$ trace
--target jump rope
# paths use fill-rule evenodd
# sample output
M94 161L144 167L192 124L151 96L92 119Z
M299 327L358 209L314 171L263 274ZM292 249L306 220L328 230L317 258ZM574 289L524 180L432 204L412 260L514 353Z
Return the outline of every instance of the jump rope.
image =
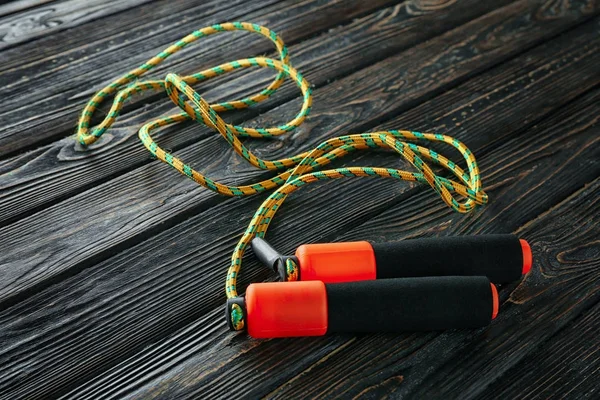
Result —
M463 143L447 135L398 130L345 135L327 140L313 149L294 156L277 160L265 160L257 157L239 140L243 137L270 138L291 132L303 122L311 110L312 98L309 82L290 64L288 50L280 37L266 27L244 22L215 24L193 32L146 62L100 90L86 105L78 122L77 137L81 145L88 146L100 138L115 122L126 100L136 94L149 90L164 91L182 111L146 123L139 129L139 138L152 155L206 188L227 196L245 196L276 189L259 207L233 252L226 280L226 317L231 330L247 330L250 335L258 338L323 335L334 332L365 332L473 328L487 325L498 314L498 295L494 284L514 281L530 270L531 250L527 242L512 235L491 235L409 240L396 243L349 242L301 245L293 256L281 255L263 239L270 222L289 194L311 182L340 178L377 176L427 184L456 212L467 213L487 202L475 157ZM188 120L194 120L219 132L238 154L258 169L278 171L277 176L250 185L230 186L214 181L159 147L149 135L156 129ZM162 80L139 81L140 77L172 55L198 39L217 33L238 30L256 33L272 41L279 55L279 60L257 57L236 60L187 76L170 73ZM303 96L302 108L292 120L282 125L268 128L251 128L226 123L220 116L220 112L250 107L269 98L288 78L295 82ZM190 86L237 70L251 67L271 68L277 71L275 79L259 93L239 100L210 104ZM413 166L417 172L375 167L352 167L321 170L327 164L357 150L383 148L394 150ZM257 258L280 275L282 282L249 284L244 297L237 294L237 280L244 253L251 243ZM468 173L443 155L414 142L444 142L460 152L466 162ZM90 127L90 119L101 103L113 95L113 104L103 121L95 127ZM427 162L440 166L452 174L453 180L436 174Z

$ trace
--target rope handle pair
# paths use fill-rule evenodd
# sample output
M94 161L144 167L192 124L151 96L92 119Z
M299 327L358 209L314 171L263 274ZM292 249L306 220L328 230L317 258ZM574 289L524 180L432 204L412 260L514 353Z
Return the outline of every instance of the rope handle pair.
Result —
M312 104L311 88L306 80L290 63L287 47L277 34L265 27L245 22L235 22L212 25L196 31L185 37L140 66L114 81L95 94L85 107L80 118L77 130L78 141L84 146L92 144L110 128L119 115L125 101L133 95L149 90L164 91L182 111L146 123L138 130L139 138L152 155L206 188L228 196L246 196L277 188L260 206L234 250L226 281L227 298L237 298L237 279L245 249L255 236L264 237L270 222L289 194L306 184L316 181L349 177L362 177L375 176L424 183L433 188L447 205L457 212L467 213L477 205L486 204L488 199L482 188L478 167L474 156L463 143L447 135L395 130L346 135L327 140L312 150L290 157L277 160L265 160L256 156L240 141L239 137L269 138L291 132L303 122L310 112ZM214 181L159 147L149 135L156 129L188 120L194 120L219 132L240 156L259 169L279 171L277 176L250 185L230 186ZM222 32L236 30L255 32L271 40L277 49L279 60L262 57L247 58L233 61L184 77L169 72L163 80L139 81L140 77L173 54L200 38ZM302 108L292 120L280 126L267 128L251 128L226 123L218 113L226 111L246 108L261 102L272 96L287 78L295 82L303 96ZM271 68L278 72L275 79L259 93L239 100L210 104L191 87L195 84L233 71L251 67ZM354 151L374 148L393 149L412 165L417 172L389 168L367 167L352 167L321 170L325 165ZM411 143L419 141L439 142L448 144L458 150L466 161L468 173L447 158L430 149ZM90 129L90 119L104 99L114 95L114 100L108 114L98 126ZM438 165L449 171L457 180L449 179L435 174L427 162ZM245 328L235 306L230 317L236 329ZM294 271L295 265L286 265L290 277L298 276ZM452 193L458 194L464 200L458 201Z

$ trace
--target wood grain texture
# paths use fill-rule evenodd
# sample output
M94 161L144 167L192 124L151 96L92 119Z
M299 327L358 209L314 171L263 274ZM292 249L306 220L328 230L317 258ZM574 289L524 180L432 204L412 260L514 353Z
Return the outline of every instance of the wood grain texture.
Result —
M344 198L332 199L325 190L308 187L287 204L268 236L286 252L300 243L316 240L401 240L434 234L449 235L515 231L533 243L536 256L534 271L518 287L533 291L531 302L513 304L519 289L507 300L516 284L508 285L501 289L502 303L500 317L488 328L477 331L455 331L447 333L416 333L401 335L330 336L328 342L321 339L253 341L250 351L247 342L236 338L207 349L203 340L187 339L189 327L140 353L75 394L97 395L111 393L112 388L104 389L109 382L116 382L115 387L134 386L153 376L156 365L166 371L132 393L132 398L223 397L229 395L262 396L288 398L298 393L310 398L380 397L437 398L472 397L470 385L481 389L499 377L511 363L515 363L564 326L588 305L600 299L598 293L597 227L598 203L590 204L577 221L563 218L563 230L575 225L582 232L568 241L577 249L580 244L586 250L577 252L582 268L573 270L572 264L557 254L567 249L562 236L550 245L537 228L518 227L541 213L544 220L553 220L555 209L542 213L558 201L548 196L545 187L552 187L563 200L600 172L598 137L598 102L599 90L571 104L544 124L524 132L501 148L481 158L493 203L477 212L476 216L455 215L427 193L410 197L388 211L358 227L356 223L373 205L395 195L385 185L364 187L349 179L343 188ZM291 380L268 392L263 391L269 386L289 368L293 372ZM253 272L254 262L244 266L244 281L262 279L264 272ZM326 356L298 373L312 353L328 351ZM538 269L546 263L551 263L561 278L557 281ZM519 217L497 216L494 208L517 209ZM211 215L190 223L190 229L201 226L200 220L216 225ZM239 378L237 388L227 385L233 373ZM553 136L556 129L567 132L564 138ZM578 173L584 168L593 168L585 177ZM307 349L301 356L296 356L297 347ZM571 148L585 149L574 157ZM548 177L544 171L556 169L557 173ZM137 371L132 377L123 377L126 371ZM500 168L506 164L512 166L509 172ZM343 204L355 204L348 210L343 209ZM515 153L515 146L521 143L523 147ZM574 285L579 295L571 296ZM423 387L430 387L430 391L417 391ZM307 209L312 217L305 218ZM337 210L332 217L330 209Z
M110 183L96 187L92 192L70 199L68 204L60 204L27 219L30 223L21 222L7 227L1 234L7 249L19 248L5 255L2 266L7 278L4 288L5 299L31 291L40 284L50 284L65 274L75 273L112 254L159 231L211 206L222 198L206 191L185 180L164 180L158 171L165 166L154 164L150 167L127 175ZM590 57L595 57L594 51L578 47L579 42L574 41L570 50L565 50L566 73L562 62L555 61L549 70L545 62L533 57L530 63L525 63L526 68L539 68L540 79L546 74L551 78L544 90L552 87L555 102L570 98L598 79L591 64L579 64L580 55L591 53ZM353 115L360 129L365 121L363 108L373 96L363 91L355 94L354 110L336 109L338 103L351 96L335 88L324 95L325 107L315 106L311 124L318 123L323 128L322 137L345 133L345 129L352 129L348 116ZM208 173L219 172L228 180L257 176L254 171L236 167L240 160L225 148L219 138L211 138L190 148L183 154L185 159L193 155L192 160L210 160ZM543 102L530 104L538 106L533 115L544 115L548 110L547 97L544 92L537 92ZM420 129L422 125L414 125L405 121L418 120L425 114L420 111L409 114L417 118L408 119L394 127L410 126ZM520 69L523 63L521 58L502 76L512 80L512 74ZM323 140L314 136L294 138L303 146ZM42 240L30 241L27 236L39 235L45 228L48 232ZM93 208L88 206L89 196L99 200ZM559 85L563 76L560 71L567 74L566 87ZM569 85L570 79L580 79L581 86ZM590 25L589 35L595 37L596 25ZM547 51L543 46L536 54L543 58ZM481 87L486 88L496 77L485 80ZM523 103L531 103L531 98L523 97ZM292 113L291 107L286 111L280 108L276 111ZM376 111L377 102L368 111ZM580 40L587 41L587 36L581 36ZM105 233L98 237L98 229ZM36 266L40 264L45 266L39 270ZM273 153L283 153L280 148ZM522 79L515 84L523 85ZM222 165L228 166L223 173ZM28 242L28 247L19 245ZM522 94L533 95L522 90ZM51 227L46 221L52 221Z
M600 34L599 4L592 0L535 0L484 2L446 0L393 2L260 0L256 2L160 0L49 33L0 52L0 122L14 117L10 132L27 132L23 141L0 136L0 154L13 154L0 163L0 254L0 399L245 398L597 398L600 379L598 344L600 292ZM352 179L309 185L291 196L269 230L268 239L286 253L302 242L355 240L397 241L416 237L513 232L529 240L535 254L534 268L522 281L500 287L501 312L489 327L478 330L399 334L346 335L261 341L227 331L223 317L224 278L232 248L265 195L231 200L201 189L160 163L148 161L134 135L141 122L172 109L158 94L134 101L117 128L90 152L79 151L66 136L72 129L59 117L73 112L94 90L78 92L87 77L99 86L128 64L123 55L141 59L204 22L220 22L236 15L276 28L292 46L292 63L306 72L316 88L314 114L294 135L247 143L264 158L275 158L308 148L331 136L372 129L405 128L446 133L464 141L477 156L490 203L468 215L452 213L427 187L378 179ZM213 133L189 124L160 132L157 139L213 178L240 183L268 176L247 166ZM269 44L243 35L228 35L202 43L205 59L199 61L194 47L156 73L193 71L203 62L229 61L232 54L269 52ZM227 118L255 126L275 125L295 114L299 106L296 91L288 84L277 99ZM256 71L207 83L198 89L210 99L239 97L265 84L271 75ZM388 151L360 152L335 165L406 166ZM248 253L239 285L276 278ZM41 0L0 7L0 17L26 15L31 10L52 5ZM32 98L45 112L37 119L25 113ZM56 84L53 101L38 98ZM439 153L456 158L446 147L434 146ZM100 54L110 62L99 69Z
M407 346L402 354L406 356L423 345L423 337L433 340L438 335L358 338L340 336L326 338L259 342L228 334L221 318L223 276L231 250L245 224L260 202L260 198L228 200L147 241L55 285L0 314L0 323L7 328L7 350L2 355L3 388L10 387L20 395L65 390L118 363L124 363L73 392L73 396L120 397L127 393L141 398L174 396L198 391L212 397L238 394L256 398L283 385L313 393L299 382L284 384L319 361L317 365L346 352L346 348L358 340L372 352L370 356L387 364L385 356L376 357L377 344L383 340ZM529 127L548 111L543 94L553 87L558 93L585 80L585 67L568 67L568 61L553 63L553 58L542 46L407 113L407 121L429 108L437 110L429 122L434 126L462 114L469 102L482 98L476 108L487 111L489 131L478 131L479 114L466 117L449 131L471 146L476 154L495 138L511 141L479 157L484 169L484 183L499 162L522 167L515 174L526 178L506 189L504 199L492 189L493 203L481 210L493 221L498 202L530 198L514 188L527 188L541 179L540 175L528 176L529 170L541 174L556 162L565 163L547 184L552 187L565 185L556 195L564 198L599 170L591 168L598 155L597 137L598 93L593 93L570 105L548 122L545 129L523 130L523 115L530 117ZM335 182L336 193L344 193L344 197L333 197L319 186L309 187L289 200L269 234L283 250L289 250L298 243L333 238L415 193L397 184L398 192L390 191L390 183L376 180ZM418 191L419 201L400 207L399 218L426 232L434 232L430 226L418 227L419 211L424 212L420 220L443 226L446 218L459 218L447 211L431 193ZM556 203L540 186L531 200L539 208L523 207L531 218ZM245 264L243 282L265 279L271 275L252 262ZM575 49L574 34L548 44L553 48L562 48L570 42ZM503 110L509 100L521 109L517 117ZM518 162L541 144L540 155L531 157L530 164ZM377 155L377 164L395 165L398 159ZM508 179L500 174L487 183L494 189ZM390 391L397 386L397 379L388 377L382 387ZM568 149L579 147L586 149L576 160ZM572 132L567 138L554 138L555 130ZM461 335L461 342L446 344L451 350L469 341ZM365 353L359 352L345 363L360 362ZM514 153L514 146L523 144L523 138L529 138L521 152ZM237 386L232 388L230 382L232 373L239 377ZM467 228L472 221L466 217L458 226ZM586 175L575 174L582 168L578 161L584 162ZM373 163L374 158L366 156L359 163ZM496 224L495 232L510 228ZM312 218L306 222L306 210L310 210ZM430 214L443 216L432 222ZM512 126L514 130L502 131L503 126ZM343 208L341 204L354 204L358 206ZM312 380L311 388L320 389ZM177 329L181 330L161 341ZM399 348L385 345L392 351Z
M165 181L158 172L165 166L155 164L135 171L69 200L68 204L59 204L29 218L31 228L26 222L11 225L3 231L7 249L27 241L27 234L38 235L49 219L53 221L51 230L45 238L8 255L3 261L3 270L8 273L5 289L5 297L18 296L31 290L40 284L49 284L61 278L65 273L72 274L194 214L223 199L183 180ZM481 46L477 40L490 41L489 32L502 32L501 25L510 35L510 29L503 23L528 20L519 13L512 19L503 13L494 13L464 27L473 30L472 41L463 42L464 31L453 31L416 48L409 56L404 54L385 60L365 72L365 77L351 76L326 87L320 93L323 100L315 105L312 120L303 126L290 142L274 141L275 149L267 148L273 157L311 147L326 137L369 128L369 124L378 122L392 111L399 111L412 103L418 95L426 97L452 80L441 81L436 75L445 69L453 71L460 77L494 61L493 55L504 57L515 48L489 46L487 56L473 49ZM238 178L258 177L254 171L239 166L241 160L226 150L220 138L212 137L187 149L183 154L184 159L201 162L209 176L229 181ZM271 124L295 113L295 104L288 104L262 116L263 124ZM440 48L453 53L463 48L465 55L459 69L454 56L446 58L446 63L441 62ZM592 82L596 77L584 68L576 73L581 75L583 84ZM557 92L557 96L568 98L586 86L581 86ZM391 89L390 85L414 76L417 83ZM415 64L413 60L424 60L433 55L432 66L425 70L421 62ZM89 196L100 199L95 207L88 207ZM523 40L526 44L535 36L523 33ZM35 269L42 259L45 266L42 270ZM420 127L413 124L402 124L395 127ZM105 234L99 238L96 233L100 227ZM19 229L20 235L12 235L13 229ZM352 87L352 92L341 91L345 87ZM513 44L520 42L511 34ZM89 246L89 240L94 240L95 246ZM447 47L456 40L456 47ZM546 112L546 103L539 111ZM572 59L570 64L574 67L576 59ZM80 225L74 221L86 221ZM392 75L399 70L401 75ZM372 85L379 79L379 85ZM398 101L401 97L406 103ZM516 11L524 10L519 6Z
M84 190L132 169L151 162L146 150L140 144L136 134L139 124L155 115L164 114L171 110L170 102L166 100L146 107L132 115L124 115L122 121L102 139L102 143L91 151L85 152L78 148L70 137L19 156L0 162L0 199L6 206L0 212L0 225L3 225ZM291 46L290 50L294 65L303 72L312 85L319 87L370 64L374 63L416 43L427 39L483 13L492 8L488 2L484 8L481 2L463 2L460 9L454 5L414 16L399 6L390 7L329 31L327 33ZM267 86L273 75L257 72L240 76L226 77L201 89L204 96L213 101L238 98ZM196 126L187 125L189 129L183 131L178 127L158 136L169 141L165 144L172 150L178 149L214 134L206 129L199 131ZM264 107L233 115L233 121L240 122L259 112L265 112L298 96L297 90L289 85L276 94ZM282 16L276 11L272 16L265 15L269 26ZM494 7L501 5L495 2Z
M81 45L76 60L72 51L58 57L61 61L47 70L47 59L6 73L2 78L13 83L0 88L0 93L5 99L0 106L0 121L4 122L0 132L0 156L12 153L70 135L74 132L78 115L87 100L97 91L117 77L148 60L182 37L202 27L219 22L242 19L258 23L266 23L283 36L288 44L330 28L342 22L396 2L396 0L379 0L368 2L353 0L349 2L341 1L312 0L300 2L291 1L259 0L250 2L237 0L237 3L217 1L181 9L177 12L170 10L170 3L165 2L166 14L162 19L148 21L146 17L141 20L145 23L104 36L92 45ZM172 71L186 74L238 58L242 58L272 50L272 45L266 40L258 40L248 35L224 34L202 40L202 65L198 61L198 44L191 46L180 52L160 68L153 69L150 76L163 76ZM285 26L294 26L290 29L278 29Z
M214 0L192 7L193 2L183 2L182 6L170 8L170 2L161 2L156 19L150 21L141 13L135 12L127 16L134 19L129 22L118 14L113 18L117 21L103 20L107 26L98 27L95 34L87 35L85 26L79 27L83 32L75 32L74 39L51 36L49 53L44 52L46 42L40 45L42 52L38 47L28 48L27 44L10 51L0 53L3 57L1 65L12 64L12 68L3 71L1 76L2 82L7 82L0 89L5 100L0 106L0 120L3 126L0 130L0 156L21 151L74 133L79 112L93 93L87 94L85 90L99 89L115 78L115 71L128 71L134 65L139 65L181 37L183 32L174 30L173 25L186 29L184 35L196 29L230 17L236 19L250 14L276 2L272 0L222 2ZM29 51L42 56L29 63L21 55ZM185 17L188 13L196 16L190 19ZM78 43L83 37L88 40ZM152 11L145 9L146 15ZM85 94L77 97L83 90Z
M403 200L375 218L341 236L336 240L357 240L392 241L424 236L515 232L532 243L535 257L534 271L519 284L507 285L500 290L502 302L498 319L491 326L476 333L468 332L419 335L411 341L410 347L395 344L398 338L387 335L379 335L354 342L336 357L321 363L295 380L293 386L284 386L273 395L284 398L294 390L307 390L310 396L357 396L362 393L377 397L385 395L420 398L439 397L458 397L469 398L477 395L542 342L564 327L583 310L598 300L598 276L600 265L594 255L598 248L598 204L593 202L582 209L580 217L575 209L570 211L577 218L560 220L544 213L549 205L555 204L600 174L600 155L598 117L598 102L600 93L596 92L571 105L511 143L507 143L495 155L479 157L485 185L492 201L489 205L468 216L452 215L425 193ZM545 238L538 223L527 222L540 213L551 222L554 218L557 237ZM379 362L371 372L359 376L359 365L366 356L394 366L383 371ZM558 255L563 252L577 251L580 246L591 251L580 253L582 268L578 269ZM383 381L398 376L404 377L401 385L377 385ZM321 388L312 383L318 375L325 382ZM336 385L329 385L326 373L337 378ZM565 240L571 229L578 229L577 233ZM344 375L339 369L355 372ZM555 135L557 128L562 135Z
M67 0L46 4L42 1L38 1L35 7L31 7L31 2L19 2L11 8L4 6L0 11L0 50L14 46L19 43L37 38L59 30L63 30L146 3L151 0L93 0L84 2L76 0ZM9 14L2 17L2 13Z
M38 6L52 2L53 0L15 0L10 2L6 3L0 5L0 17L3 17L7 15L12 14L32 8Z
M544 399L562 395L566 398L581 399L592 399L597 397L600 384L600 361L598 341L600 334L600 303L596 303L556 335L552 339L540 344L538 349L529 354L518 364L505 373L503 377L497 380L478 397L482 399L511 398L519 396L534 399ZM596 261L596 267L600 259L600 245L592 242L590 246L576 246L575 252L583 251L589 253L584 256L569 257L568 264L579 264L583 268L593 267L589 261ZM572 256L571 251L565 255Z
M165 167L155 163L138 169L69 199L67 204L60 203L28 218L36 227L30 230L24 219L5 228L8 249L24 239L29 231L39 234L45 215L53 220L53 228L45 243L52 243L51 248L40 242L12 254L2 261L9 275L5 289L6 297L17 296L45 280L47 285L67 273L73 273L113 254L120 249L142 240L224 199L207 191L184 179L165 180L156 172ZM471 46L477 46L480 40L489 40L484 33L496 30L506 21L515 21L503 14L493 14L465 26L475 37L465 43L462 38L465 31L455 31L417 47L408 59L404 53L385 60L364 71L366 79L354 74L314 92L323 100L314 105L311 119L292 136L271 143L270 156L275 157L296 152L313 146L327 137L365 129L377 123L390 112L397 112L407 107L420 97L428 97L442 85L450 85L451 79L440 80L435 74L450 70L456 71L458 78L506 57L515 48L507 46L492 47L485 57L478 51L474 53ZM185 149L182 153L184 159L200 163L208 176L225 181L257 179L265 174L240 165L242 160L225 147L221 138L213 135ZM273 125L296 112L296 104L290 103L264 114L257 119L260 125ZM452 57L440 62L440 51L456 51L461 45L468 50L459 70ZM420 77L415 87L407 85L389 86L407 78L405 74ZM68 260L57 260L40 250L44 247L57 256L64 250L71 255ZM41 257L48 267L37 273L35 267ZM434 63L426 72L420 72L427 57ZM18 228L21 234L11 240L11 229ZM93 207L87 207L90 196L99 202ZM83 232L92 233L95 246L89 246L90 237ZM101 225L104 233L101 238L95 235ZM456 48L448 50L448 44L455 42ZM524 18L518 14L514 18L520 21ZM559 95L566 96L573 94L568 91ZM80 225L74 221L87 221Z
M40 37L33 42L22 43L13 48L3 50L0 54L0 72L3 79L44 72L44 67L51 63L55 67L64 67L76 61L82 62L84 57L95 52L105 51L116 44L126 44L127 32L147 34L152 38L152 32L163 28L167 25L176 26L185 18L182 12L186 10L193 15L187 18L205 18L224 8L215 1L207 1L200 4L193 0L181 0L171 1L159 0L146 4L102 18L93 22L95 29L91 29L85 24L71 28L67 31L54 32L50 35ZM236 7L240 3L234 0L229 3L231 7ZM147 17L150 12L154 16L151 21ZM194 17L195 12L202 15ZM159 28L162 23L163 27Z

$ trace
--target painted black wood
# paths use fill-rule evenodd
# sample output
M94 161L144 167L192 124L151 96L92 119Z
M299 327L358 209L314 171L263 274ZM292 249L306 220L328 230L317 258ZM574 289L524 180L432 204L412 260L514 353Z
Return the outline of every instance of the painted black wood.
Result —
M7 256L2 261L17 280L0 289L0 302L10 303L29 293L88 267L135 243L139 242L226 199L184 179L164 179L164 176L178 176L163 164L154 163L120 176L8 226L0 234L0 240L21 241L25 232L34 232L44 238ZM459 81L514 53L513 44L519 39L503 24L531 20L521 14L524 9L532 13L538 12L525 1L508 6L509 14L494 12L465 25L469 35L458 29L378 63L314 91L322 101L314 103L311 119L290 136L265 147L262 140L249 145L264 157L275 158L313 147L328 137L375 128L377 124L451 86L452 78L439 78L452 70ZM184 159L190 161L213 179L229 182L252 181L272 175L249 167L223 143L223 139L213 135L179 152ZM554 82L552 87L557 96L569 99L597 81L593 62L584 69L577 63L578 57L598 57L597 53L577 47L579 42L572 42L574 54L565 49L565 62L582 83L560 91ZM259 126L271 126L292 118L298 107L297 102L279 107L251 121ZM446 126L430 127L423 126L423 113L409 114L417 117L394 122L393 127L426 130L447 129ZM534 68L539 59L534 57L529 64L522 58L510 64L514 68L506 73L510 75L524 67ZM484 43L489 43L491 32L507 35L497 42L511 44L484 47ZM591 46L596 45L597 25L587 27ZM543 102L536 112L548 112L547 97L542 93ZM36 269L40 258L53 268ZM548 45L539 51L539 57L547 56ZM395 85L405 80L415 81L414 85ZM549 75L561 70L555 62L554 69L548 70ZM481 86L488 87L493 77L486 79ZM89 206L89 197L96 199L93 207ZM464 54L458 64L456 54ZM523 32L523 38L536 37ZM531 45L530 39L523 39L525 45ZM50 230L46 235L40 234L45 228ZM480 117L476 120L483 124L486 120ZM103 236L96 235L101 226ZM131 190L140 191L132 197ZM23 232L20 237L11 232ZM487 56L478 52L481 47ZM518 120L518 126L522 128L522 120ZM52 227L47 223L48 219L53 221ZM588 40L587 35L577 40ZM490 130L489 124L482 129ZM560 74L552 77L559 80ZM88 245L91 239L95 246Z
M0 225L6 224L140 166L151 162L145 149L141 148L137 136L137 125L151 118L172 111L172 105L163 94L157 102L122 117L99 146L93 145L94 150L83 152L76 147L71 137L38 148L34 151L0 162L0 170L11 175L0 197L7 207L0 211ZM383 59L417 43L467 21L502 4L476 2L465 3L466 8L453 5L415 15L407 12L398 6L389 7L326 32L289 47L295 64L314 87L321 87L362 67L374 64ZM212 101L240 98L247 93L257 92L269 84L273 73L256 72L230 77L200 87L202 94ZM170 149L177 150L211 136L215 133L190 124L185 128L169 129L166 135L156 134ZM298 38L285 31L288 26L295 26L301 22L288 9L286 14L279 9L262 16L266 24L275 28L281 27L287 43ZM258 111L265 112L299 96L299 91L289 84L283 88ZM232 43L226 54L231 57L238 57L242 47L260 44L266 46L264 40L248 37L241 44ZM206 46L201 42L195 53L202 57L190 57L186 64L176 68L190 71L198 67L198 58L206 60ZM242 122L257 114L254 109L247 112L225 115L228 120ZM209 50L209 60L213 65L212 57L223 57L223 53ZM314 24L314 18L307 17L306 23ZM92 91L86 91L87 96L92 96ZM157 75L166 73L164 68Z
M147 1L113 2L99 13L79 14L84 1L39 1L0 6L0 33L5 20L24 21L37 10L60 10L64 24L31 29L0 52L0 122L0 224L0 398L222 398L227 397L310 398L594 398L599 384L597 351L600 256L600 153L598 117L600 113L600 6L591 1L522 1L348 2L318 0L237 2ZM501 314L489 327L473 331L331 336L322 338L261 341L228 332L222 316L224 276L232 248L264 196L232 200L210 193L149 158L134 136L139 124L173 108L159 95L132 102L114 132L88 153L76 149L70 136L80 107L98 86L195 28L228 19L244 19L274 27L291 45L292 62L316 85L313 113L305 125L292 135L250 144L262 157L275 158L306 149L331 136L367 130L401 128L448 133L465 142L477 155L491 203L466 216L451 212L425 187L379 179L344 180L308 186L291 196L270 228L268 239L285 252L304 242L354 240L397 241L415 237L512 232L530 240L535 254L534 270L521 282L500 287ZM250 169L212 132L189 124L157 134L160 142L213 177L226 182L250 182L270 175ZM235 57L270 52L269 44L245 35L229 35L199 43L153 77L174 69L185 73ZM276 99L251 111L228 116L230 120L256 126L274 125L294 115L299 105L296 92L289 84ZM254 72L205 84L200 90L211 100L238 97L267 83L269 75ZM358 154L337 165L403 165L396 156L382 151ZM247 256L240 285L275 277Z
M474 332L468 331L447 334L371 335L360 337L338 335L325 339L254 341L229 336L222 318L220 302L215 302L213 312L208 306L222 291L218 268L225 269L235 237L223 237L223 245L211 251L204 250L209 232L222 231L221 225L236 223L226 212L233 205L214 208L165 233L130 253L117 256L118 262L102 264L89 278L113 288L109 275L120 282L136 275L131 269L125 272L117 267L126 263L139 274L151 264L157 271L136 279L131 292L121 289L121 302L135 298L145 285L140 283L157 274L177 275L178 302L192 313L198 312L206 318L201 323L195 320L168 338L146 349L95 381L73 393L92 396L122 390L125 394L136 382L151 379L139 397L156 397L165 392L175 397L184 393L220 397L228 394L256 396L264 393L264 386L283 388L281 397L289 396L297 390L306 391L311 397L356 395L377 382L377 369L387 368L388 373L406 357L410 367L425 355L432 358L462 353ZM597 165L586 177L579 174L583 167L589 168L599 156L597 115L600 90L572 103L542 126L526 131L534 143L515 154L514 149L523 138L516 137L500 150L480 159L487 171L499 169L503 163L515 164L519 167L487 180L498 209L513 209L520 218L503 218L504 225L495 222L498 213L493 209L482 209L476 216L453 214L427 191L411 197L404 194L397 196L405 202L383 208L382 215L369 219L375 204L379 205L395 193L381 180L358 182L354 180L340 181L346 196L334 201L323 188L309 186L290 199L269 233L269 238L284 250L302 242L363 239L374 240L399 240L421 236L470 234L513 231L531 241L538 255L543 247L533 236L519 228L553 204L563 199L600 172ZM484 340L493 332L501 336L500 343L514 334L516 342L532 331L543 338L551 334L532 325L520 334L520 324L512 324L509 316L498 329L495 325L478 333ZM243 282L274 278L250 258L244 269ZM530 313L546 312L557 304L550 300L558 294L551 292L538 301L545 305L543 311L533 307L516 311L524 325ZM580 255L593 264L597 248L592 239L584 238L580 244L590 252ZM161 242L169 244L176 256L165 258L170 251L157 255L147 254ZM502 312L507 312L506 298L517 284L501 288ZM99 319L128 318L126 309L116 315L108 308ZM577 315L580 309L574 308L551 328L555 329ZM561 290L561 285L552 281L538 284L534 280L533 289L542 292L550 284ZM569 296L570 286L561 297L568 307L582 298ZM425 345L437 337L437 353L429 353ZM594 297L594 276L582 293ZM515 352L511 363L536 347L532 346ZM239 386L232 387L226 383L235 369ZM568 149L575 147L586 149L576 160ZM550 177L545 173L556 161L560 172ZM167 314L172 310L154 302L158 314ZM592 237L598 231L592 219L586 226ZM88 296L79 297L74 304L93 303ZM569 133L563 137L552 138L556 128ZM549 198L543 186L553 187L556 197ZM382 389L391 390L398 383L391 379ZM410 377L417 387L422 384L418 373ZM347 202L362 205L345 210L340 207ZM552 262L554 255L549 254L547 260L542 253L538 262ZM312 355L332 353L316 363ZM432 360L417 366L426 373ZM241 207L235 212L250 208L244 219L249 218L253 207ZM327 360L343 356L343 361L333 364ZM327 376L320 387L315 386L322 374ZM374 360L364 375L359 372L370 364L364 360ZM178 367L180 357L186 359L183 370ZM363 184L381 183L364 191ZM156 284L171 287L168 278ZM327 212L332 207L341 210L334 215ZM426 349L412 357L407 357L422 347ZM485 386L490 380L485 376L479 383ZM157 366L166 371L155 376ZM358 341L361 350L349 346ZM63 289L56 290L55 294L69 292ZM355 227L357 221L366 220L359 227ZM344 384L330 385L335 379ZM470 373L466 368L455 373ZM95 341L90 333L89 346ZM107 388L107 383L120 382ZM308 210L313 216L305 218ZM114 339L104 338L107 344ZM547 154L557 155L555 160Z
M51 2L47 0L20 0L13 3L0 6L0 50L15 46L20 43L51 34L58 31L66 29L139 6L151 0L93 0L89 1L69 0Z
M21 151L70 135L74 132L74 124L83 106L95 92L117 77L148 60L182 37L204 26L232 20L249 20L259 23L268 23L273 29L290 26L288 30L279 30L290 45L301 38L306 38L396 1L392 0L358 1L337 1L313 0L305 2L269 0L246 1L242 0L230 1L213 0L199 3L194 7L186 0L178 7L174 1L161 1L157 18L151 9L143 12L132 11L132 26L118 14L103 27L109 31L93 42L87 32L102 29L93 22L83 25L78 29L85 41L66 48L61 45L59 52L24 65L20 59L24 49L8 55L8 61L18 63L17 67L6 70L1 79L9 83L0 89L0 94L4 99L0 106L0 115L4 125L0 130L0 156ZM190 73L231 60L270 51L273 47L268 41L254 38L239 40L239 35L213 36L179 53L164 66L152 70L151 76L164 76L168 72L176 70L183 74ZM199 53L203 57L199 66ZM38 48L35 41L30 46ZM31 50L35 56L39 50Z

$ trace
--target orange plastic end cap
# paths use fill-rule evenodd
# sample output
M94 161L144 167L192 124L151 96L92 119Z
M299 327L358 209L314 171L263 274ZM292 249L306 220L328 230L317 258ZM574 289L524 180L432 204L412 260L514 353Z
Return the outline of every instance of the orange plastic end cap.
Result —
M496 286L492 283L490 283L491 287L492 297L492 304L493 308L492 313L492 320L496 318L499 310L499 299L497 290Z
M299 281L295 282L277 282L252 284L247 288L245 297L247 316L248 334L255 338L269 338L307 336L321 336L327 332L328 322L327 295L324 283L320 281Z
M522 275L524 275L528 273L531 269L532 265L532 254L530 246L526 240L522 239L520 239L521 249L522 247L523 260Z
M300 276L303 281L315 280L319 280L325 283L335 283L359 281L376 279L376 262L373 247L368 241L360 241L358 242L326 243L316 244L306 244L298 247L295 254L299 261L300 267Z

